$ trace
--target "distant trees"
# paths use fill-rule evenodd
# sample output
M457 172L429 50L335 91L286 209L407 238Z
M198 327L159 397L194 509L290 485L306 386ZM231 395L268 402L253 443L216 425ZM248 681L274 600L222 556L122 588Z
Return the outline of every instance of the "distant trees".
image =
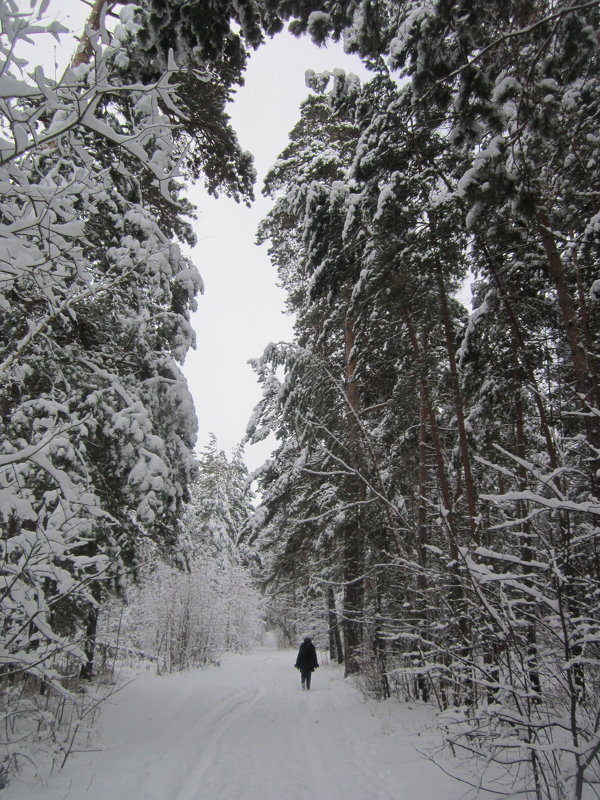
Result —
M226 558L235 553L237 558L250 565L254 557L247 545L250 524L254 509L250 477L243 460L243 451L238 448L230 459L218 448L216 438L211 435L209 443L201 455L198 467L198 473L191 487L190 499L183 520L187 552L191 557L204 553Z
M256 367L266 393L252 424L256 435L275 430L281 445L261 476L263 542L272 560L272 580L289 581L336 593L350 671L363 666L374 692L385 697L395 686L458 711L447 717L453 742L509 767L505 789L529 788L538 797L579 797L597 770L597 564L598 470L597 141L593 123L598 109L598 4L365 2L358 11L352 3L297 4L294 27L319 39L339 35L378 74L363 87L343 73L308 77L316 95L303 104L301 120L265 185L276 201L260 233L272 240L273 260L297 318L295 344L268 349ZM467 278L475 284L471 314L454 297Z
M201 457L197 476L191 486L191 496L180 525L184 570L150 559L143 570L139 586L129 590L125 621L120 628L118 643L113 633L107 638L108 647L142 653L144 657L155 660L160 671L175 671L217 662L224 652L243 652L259 641L263 630L264 599L254 582L250 552L244 543L253 510L249 476L238 452L229 461L213 439Z

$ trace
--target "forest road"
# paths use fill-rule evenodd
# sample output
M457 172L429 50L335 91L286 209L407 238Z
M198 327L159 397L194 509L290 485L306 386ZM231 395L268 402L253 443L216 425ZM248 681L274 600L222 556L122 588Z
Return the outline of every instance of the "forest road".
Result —
M337 666L324 665L315 672L311 692L302 692L298 673L294 668L295 652L260 649L253 654L226 657L220 666L160 677L142 675L106 702L90 751L72 755L62 773L51 777L44 788L19 785L9 799L55 800L457 800L464 796L465 787L447 776L422 754L437 741L430 708L365 701Z

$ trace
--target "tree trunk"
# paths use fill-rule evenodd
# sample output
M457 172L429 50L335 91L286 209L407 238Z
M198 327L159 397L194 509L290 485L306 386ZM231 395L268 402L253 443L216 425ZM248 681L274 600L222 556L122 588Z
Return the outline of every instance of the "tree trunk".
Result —
M459 543L459 532L453 507L449 483L447 475L439 428L431 397L425 366L425 353L419 343L411 313L405 309L404 316L419 372L420 391L423 403L427 411L430 433L437 470L437 474L449 549L449 554L452 562L449 586L449 600L457 621L456 632L456 644L458 645L463 663L469 663L471 652L471 633L464 592L459 569L460 558ZM466 704L472 702L472 679L458 673L455 677L455 697L464 696Z
M345 677L360 671L359 657L362 646L362 634L363 600L364 592L362 576L361 577L347 578L344 587L343 634L343 643L345 671ZM350 525L351 531L346 535L345 546L345 575L357 575L358 556L355 544L354 526Z
M417 556L420 567L424 571L426 564L426 551L425 546L427 538L426 532L427 520L427 480L428 476L427 465L427 429L428 411L424 391L421 385L420 390L419 433L418 464L418 505L416 545ZM417 584L420 589L425 589L426 580L422 570L417 577Z
M454 397L454 403L459 439L459 447L463 469L465 493L469 515L469 525L473 546L480 545L477 522L477 497L472 472L470 455L466 430L464 410L454 347L454 340L447 297L447 292L441 268L437 263L436 274L441 310Z
M405 310L404 314L416 362L419 367L419 375L420 391L426 411L435 458L441 498L444 509L450 556L457 563L459 558L457 529L451 496L450 488L447 478L437 419L432 405L429 384L425 373L423 353L418 341L413 321L409 312Z
M382 621L382 595L379 585L376 590L375 613L375 626L373 642L373 650L377 668L380 678L380 694L383 699L389 699L391 695L388 673L387 652L385 639L383 634Z
M357 514L353 519L346 522L343 527L344 569L344 596L343 625L345 676L359 672L358 656L362 643L362 617L364 588L362 575L363 563L363 544L359 518ZM349 408L347 416L349 446L352 453L357 455L360 442L358 422L361 405L360 389L355 380L356 360L353 351L355 339L354 320L346 318L344 326L345 364L345 393ZM356 481L350 480L349 491L350 496L356 496L364 490L358 486Z
M93 606L88 610L85 632L85 638L83 648L86 659L85 663L81 666L80 677L85 680L92 680L94 669L94 660L96 645L96 639L99 613L98 606Z
M94 0L89 16L86 22L85 29L79 39L79 45L72 60L72 66L75 67L89 63L94 52L93 43L86 30L95 31L99 31L104 13L104 9L110 9L110 7L115 5L115 2L108 2L108 0Z
M338 617L336 609L335 596L333 588L329 587L327 591L328 617L329 641L329 652L331 661L337 660L338 665L344 662L344 658L343 651L338 621Z
M416 603L419 618L426 622L428 601L424 594L427 587L427 579L425 574L426 562L427 524L427 482L428 478L427 459L427 428L428 412L422 387L420 387L419 431L418 466L418 507L416 540L415 544L418 563L421 568L417 575L417 594ZM429 700L429 686L427 677L422 673L418 673L415 678L416 696L426 702ZM421 648L421 631L419 625L415 629L415 638Z
M517 349L517 343L513 335L513 358L515 381L515 400L514 409L515 431L515 443L517 456L524 461L526 455L524 414L519 377ZM534 622L527 622L527 662L530 686L535 695L534 702L540 702L535 698L541 698L541 683L538 666L537 632ZM525 521L522 523L524 536L521 551L521 558L527 563L535 557L531 544L531 525L528 519L527 504L519 500L519 517ZM527 474L524 466L519 464L517 470L519 481L519 491L525 491L527 487ZM523 578L525 585L530 585L530 580Z
M548 272L554 283L563 326L570 352L576 391L591 404L595 405L598 401L597 390L582 341L575 307L572 299L568 282L554 236L551 230L549 221L545 212L540 211L539 217L540 221L539 231L546 256Z
M558 468L558 458L551 429L546 411L533 369L530 363L520 324L512 303L506 291L493 258L487 249L483 246L491 276L498 292L504 308L507 314L512 336L517 345L519 361L525 371L535 403L551 466L554 468Z

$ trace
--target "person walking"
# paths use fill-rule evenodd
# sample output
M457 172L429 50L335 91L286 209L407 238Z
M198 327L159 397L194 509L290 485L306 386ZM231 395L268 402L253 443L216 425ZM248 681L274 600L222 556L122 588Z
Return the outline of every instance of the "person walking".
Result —
M313 670L319 667L316 650L311 638L306 636L300 646L295 665L296 668L300 670L302 689L310 690L311 677Z

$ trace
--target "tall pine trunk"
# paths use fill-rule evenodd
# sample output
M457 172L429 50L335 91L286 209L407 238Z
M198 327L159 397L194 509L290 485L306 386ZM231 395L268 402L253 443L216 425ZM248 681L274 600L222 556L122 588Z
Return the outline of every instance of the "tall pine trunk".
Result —
M362 535L359 516L355 513L353 517L345 522L343 529L343 551L344 589L343 628L345 676L355 673L360 670L358 658L362 645L362 624L364 592L364 584L362 573L364 564ZM347 418L349 446L353 457L357 457L360 444L358 420L361 404L360 389L355 380L356 360L353 350L355 341L354 319L346 319L344 326L345 378L345 395L349 407ZM348 489L351 497L362 491L357 481L350 480Z
M580 329L578 317L572 297L569 284L550 224L545 212L541 211L539 215L540 222L539 230L546 258L548 272L554 283L561 319L570 353L575 386L578 393L592 405L600 405L595 375L589 364ZM588 432L592 434L595 445L600 443L598 432L596 428Z
M464 409L455 352L454 338L448 302L447 291L439 262L436 266L436 277L444 331L454 399L454 408L457 424L461 462L463 471L465 495L469 517L469 527L472 545L476 546L480 545L477 521L478 514L477 505L477 496L473 476L468 442L466 430Z
M526 455L525 428L524 413L520 382L520 373L518 361L518 344L513 335L512 339L513 349L513 372L515 380L514 400L514 418L516 455L524 462ZM527 642L527 661L528 677L531 688L533 701L538 703L538 698L541 698L541 681L539 673L537 634L535 623L530 620L527 624L526 632ZM518 501L518 514L523 521L522 525L524 535L521 547L521 557L525 563L531 562L535 556L531 543L531 526L528 516L527 504L523 501ZM519 484L519 491L524 492L527 488L527 473L524 466L521 462L517 469ZM523 578L525 585L530 585L530 580Z
M466 604L464 589L459 570L460 557L459 544L459 531L454 510L436 413L433 404L426 370L425 345L421 346L418 339L413 319L409 311L405 308L404 317L419 373L420 394L426 411L437 470L437 476L451 562L450 574L449 599L453 617L454 641L449 642L451 646L456 645L463 663L468 663L471 655L471 634ZM464 698L469 703L472 693L472 680L464 675L456 675L454 679L454 701L459 703L459 698Z
M498 267L493 257L485 245L482 245L482 249L485 254L489 271L507 316L519 363L525 372L529 384L545 443L550 465L554 468L558 468L558 456L551 427L546 409L534 370L530 360L520 322L511 299L501 278Z
M332 587L329 587L327 591L328 624L329 644L329 653L331 661L337 660L337 664L343 664L344 657L337 612L336 608L335 595Z

